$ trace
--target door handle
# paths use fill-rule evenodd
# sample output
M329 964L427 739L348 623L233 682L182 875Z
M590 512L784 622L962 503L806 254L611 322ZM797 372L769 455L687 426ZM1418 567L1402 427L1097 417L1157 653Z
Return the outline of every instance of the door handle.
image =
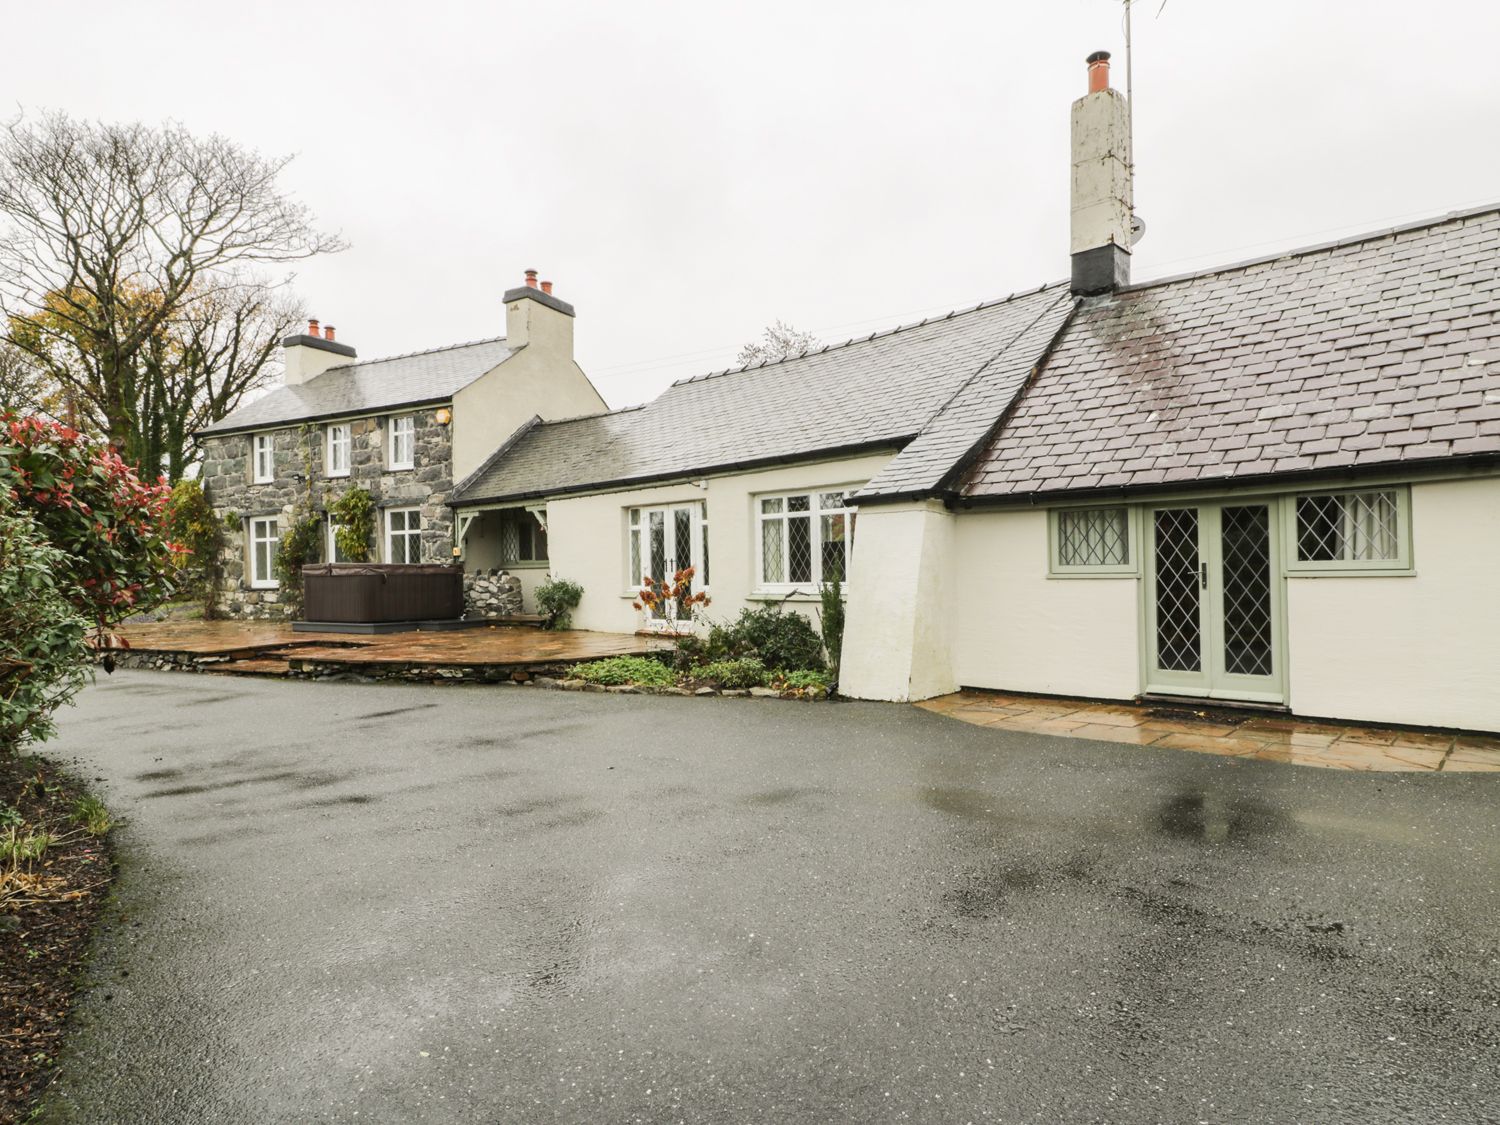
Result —
M1208 587L1208 570L1206 562L1201 564L1200 579L1201 588L1206 590Z

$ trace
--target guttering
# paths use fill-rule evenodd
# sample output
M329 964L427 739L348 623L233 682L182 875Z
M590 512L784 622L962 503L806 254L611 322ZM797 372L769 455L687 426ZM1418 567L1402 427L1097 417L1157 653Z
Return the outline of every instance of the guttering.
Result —
M208 428L192 431L191 436L197 440L270 430L286 429L308 424L333 421L346 418L352 420L381 416L425 406L452 403L453 394L442 396L425 398L386 405L302 415L287 419L262 421L222 428Z
M1312 484L1357 484L1372 477L1467 477L1500 468L1500 452L1404 461L1379 462L1358 466L1296 470L1239 477L1216 477L1151 483L1146 485L1043 490L988 496L961 496L953 494L944 503L961 510L1027 507L1095 501L1125 502L1160 496L1193 493L1223 493L1244 490L1266 491L1279 487L1294 488Z

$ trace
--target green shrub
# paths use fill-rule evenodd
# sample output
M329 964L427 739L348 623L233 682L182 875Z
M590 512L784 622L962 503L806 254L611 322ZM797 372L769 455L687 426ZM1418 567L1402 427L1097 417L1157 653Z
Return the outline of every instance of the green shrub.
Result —
M300 612L302 585L302 567L318 559L322 537L322 523L318 516L304 511L294 516L290 527L281 537L273 568L282 585L283 596L294 610Z
M788 670L822 669L824 665L822 639L807 619L798 613L783 611L779 605L743 611L721 640L729 648L731 656L754 655L767 667ZM710 648L715 643L711 631Z
M67 427L35 417L21 417L0 410L0 507L32 517L47 542L62 552L52 569L56 590L93 624L106 629L134 614L159 605L173 593L173 553L177 549L165 533L163 515L170 491L165 484L145 484L115 453Z
M828 672L814 670L801 670L788 672L777 672L772 679L772 684L780 690L801 692L820 691L825 693L831 689L832 679Z
M547 617L546 628L559 630L566 629L571 625L571 613L578 605L584 592L582 587L574 581L550 577L538 587L535 595L537 603Z
M692 668L688 674L694 679L709 681L732 691L765 685L767 678L767 669L759 659L745 657L712 662Z
M163 514L167 534L179 550L174 559L180 589L202 602L205 618L214 618L219 582L223 533L202 486L195 480L183 480L173 486Z
M836 578L830 583L826 583L820 587L820 619L822 639L830 670L836 675L840 663L846 613L841 581Z
M39 741L53 734L52 714L84 685L90 658L86 640L89 624L79 611L78 596L61 580L70 565L67 554L48 543L44 531L28 514L0 512L0 753L13 751L27 741Z
M648 657L630 656L618 656L573 666L571 675L590 683L608 686L634 685L659 687L675 685L675 674L660 661Z

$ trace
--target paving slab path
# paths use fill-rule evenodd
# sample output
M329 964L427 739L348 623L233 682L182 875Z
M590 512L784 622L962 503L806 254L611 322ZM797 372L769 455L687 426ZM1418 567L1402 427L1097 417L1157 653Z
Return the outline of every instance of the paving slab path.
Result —
M531 689L289 682L122 671L86 691L49 751L97 782L123 827L119 889L44 1122L229 1122L1467 1122L1492 1119L1500 1093L1500 774L1354 773L972 726L906 706L572 694Z

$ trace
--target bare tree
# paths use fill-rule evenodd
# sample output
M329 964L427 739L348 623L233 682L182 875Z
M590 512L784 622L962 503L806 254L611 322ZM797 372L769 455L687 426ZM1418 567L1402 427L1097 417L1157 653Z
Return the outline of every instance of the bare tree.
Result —
M278 344L305 315L295 296L250 277L239 284L219 286L200 298L185 303L180 314L149 340L141 354L142 400L140 435L143 462L161 465L172 480L180 479L194 457L193 432L227 415L247 393L270 383L278 374Z
M306 208L282 192L276 181L290 158L266 158L217 135L197 137L178 124L156 127L75 121L63 113L50 113L33 124L13 122L0 133L0 310L6 314L7 337L71 392L107 438L141 469L154 474L163 466L148 459L163 448L149 437L163 402L157 381L161 366L151 355L193 322L192 308L209 309L221 298L233 306L248 283L241 269L252 263L285 263L344 248L343 240L317 231Z
M736 363L742 366L766 362L773 362L801 355L820 346L820 341L811 333L793 328L779 319L765 329L761 339L744 345L736 357Z
M61 399L56 384L47 378L33 358L19 348L0 340L0 412L13 412L19 414L38 414L56 418Z

